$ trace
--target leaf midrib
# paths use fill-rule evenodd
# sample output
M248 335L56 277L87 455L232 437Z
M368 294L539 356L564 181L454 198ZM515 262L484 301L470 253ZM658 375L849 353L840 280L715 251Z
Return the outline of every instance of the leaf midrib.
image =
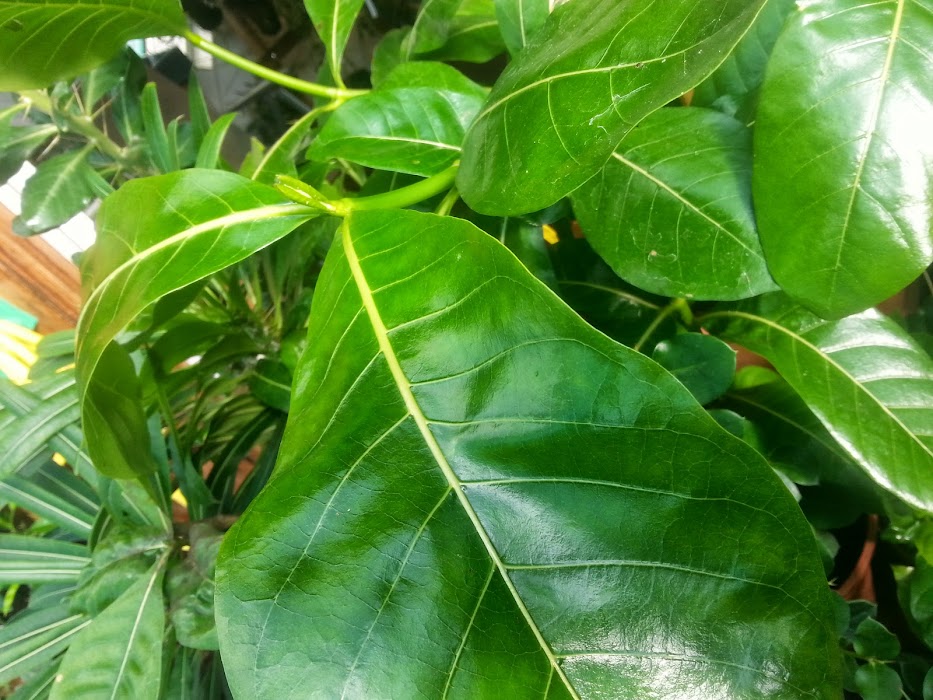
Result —
M408 412L414 420L434 459L474 527L527 624L557 674L574 700L581 700L560 665L554 653L538 628L508 574L508 570L482 524L478 515L464 493L460 479L453 470L429 426L427 419L415 397L409 380L405 374L388 336L388 330L383 321L353 245L349 224L352 217L347 217L341 226L341 235L345 253L351 273L360 295L379 347L384 357Z
M766 318L745 312L737 311L723 311L707 314L702 320L717 317L736 317L759 323L782 333L815 353L854 385L885 413L898 428L919 446L924 453L933 458L933 452L916 437L890 409L847 370L836 362L833 358L825 353L817 346L811 343L803 337L787 328Z

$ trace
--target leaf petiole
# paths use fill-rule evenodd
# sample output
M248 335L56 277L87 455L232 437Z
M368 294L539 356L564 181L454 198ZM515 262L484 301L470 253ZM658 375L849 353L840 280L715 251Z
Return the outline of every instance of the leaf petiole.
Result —
M191 31L187 29L182 36L196 47L229 64L239 68L265 80L302 93L335 100L344 100L367 93L369 90L360 90L332 87L308 82L266 67L242 57L221 47Z

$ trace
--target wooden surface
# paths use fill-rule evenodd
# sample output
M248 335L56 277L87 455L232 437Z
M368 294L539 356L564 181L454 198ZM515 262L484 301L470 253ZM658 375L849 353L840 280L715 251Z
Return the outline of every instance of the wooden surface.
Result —
M80 305L80 280L76 266L39 237L24 238L12 233L11 225L14 215L0 205L0 297L39 319L38 332L44 334L76 327Z

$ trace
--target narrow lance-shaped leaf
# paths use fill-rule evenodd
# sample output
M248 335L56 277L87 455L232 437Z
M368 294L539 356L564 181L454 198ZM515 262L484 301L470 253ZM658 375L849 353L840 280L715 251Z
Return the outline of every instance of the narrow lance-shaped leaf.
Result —
M531 42L499 78L485 107L467 134L458 185L467 203L479 212L504 215L524 213L547 207L588 180L605 164L617 145L640 120L695 85L718 66L752 23L766 0L725 0L713 3L690 0L666 0L660 3L641 0L575 0L557 7Z
M591 245L619 276L640 288L664 296L722 300L742 299L775 290L758 238L751 198L751 132L738 121L715 111L695 108L661 109L644 120L626 136L601 172L573 193L574 210Z
M71 613L66 606L57 605L52 607L36 611L28 610L21 613L5 624L0 630L0 683L5 685L16 678L20 678L33 669L48 666L57 655L70 644L76 634L91 623L85 616Z
M165 561L164 557L98 616L77 636L64 657L50 697L54 700L69 700L86 697L131 698L139 700L155 700L159 698L162 670L162 648L165 626L165 616L162 588Z
M289 422L273 479L225 539L218 564L217 619L221 650L234 694L246 697L300 697L312 692L334 697L541 698L835 698L838 694L838 657L828 594L809 528L786 489L758 454L716 426L680 384L653 362L588 327L495 240L464 221L413 212L354 213L345 222L321 274L311 313L310 344L297 370Z
M317 32L325 46L327 61L333 77L338 84L342 86L341 64L344 51L354 23L365 0L305 0L305 6Z
M80 414L73 376L64 384L60 384L55 393L41 399L34 397L35 402L13 420L0 427L0 479L16 472L38 451L67 428L77 422ZM12 409L17 408L12 402L20 395L28 392L24 389L17 392L6 392L9 380L0 377L0 405L9 405ZM13 410L15 414L21 413Z
M933 56L929 49L933 28L933 0L888 0L855 4L842 0L810 0L791 16L770 60L756 118L754 191L756 211L769 268L784 291L824 318L838 318L873 306L905 287L933 261L933 84Z
M45 0L4 0L0 5L0 90L17 91L33 88L44 88L57 81L78 75L111 59L130 39L153 36L183 33L187 27L180 3L175 0L122 0L103 6L99 0L76 0L66 3L50 3Z
M14 503L36 515L79 537L86 539L92 531L95 518L80 507L57 495L44 490L31 480L18 477L9 477L0 482L0 501Z
M46 539L23 535L0 535L0 585L24 583L28 584L76 581L81 571L90 561L85 546L58 540Z
M838 321L824 321L793 303L781 293L766 296L737 310L711 313L701 320L708 329L727 340L734 341L766 357L804 400L846 452L882 486L918 508L933 512L933 360L894 322L874 310Z
M85 431L100 436L110 435L111 441L118 446L106 463L95 456L97 439L87 441L94 461L103 472L123 477L136 470L127 437L113 431L111 420L118 423L123 420L112 401L87 402L100 358L119 332L149 305L164 296L227 267L275 241L316 214L312 210L289 202L273 188L221 171L189 170L130 182L105 201L98 216L98 243L92 248L85 269L86 284L91 291L79 320L76 360ZM125 217L125 211L134 211L134 217ZM118 453L123 459L114 463Z

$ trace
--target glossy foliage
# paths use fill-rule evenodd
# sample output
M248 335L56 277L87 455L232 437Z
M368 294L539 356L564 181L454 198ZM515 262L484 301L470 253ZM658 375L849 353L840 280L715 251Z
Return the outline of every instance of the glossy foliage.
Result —
M444 170L460 157L460 148L466 129L483 104L487 91L446 66L431 63L421 64L414 63L400 65L379 89L342 105L329 119L309 150L308 156L317 160L343 158L371 167L418 175L434 175Z
M340 68L343 55L348 39L357 15L362 7L365 0L305 0L305 6L318 34L326 47L327 62L333 76L338 82L342 83Z
M315 214L304 206L290 204L275 189L223 171L191 170L128 183L105 202L98 216L98 241L85 268L85 283L90 292L80 318L76 351L79 385L84 393L83 414L85 432L93 432L97 439L88 442L95 464L106 473L124 477L138 470L139 425L128 433L112 427L123 424L127 413L109 397L121 395L119 390L106 391L105 376L95 379L95 369L117 334L151 304L166 295L222 269L281 238ZM117 446L98 458L94 451L113 441ZM131 369L123 372L124 392L133 375ZM123 214L127 211L139 211L139 216L128 218ZM102 390L95 395L92 384L96 381ZM111 363L111 372L119 365Z
M841 321L824 321L791 302L782 294L764 296L746 309L713 313L703 319L708 328L726 339L735 341L767 358L810 407L841 446L879 484L920 509L933 512L933 484L929 476L933 467L933 362L896 323L873 310Z
M526 46L535 32L543 26L550 12L550 5L549 0L495 0L496 15L503 38L511 54L516 54Z
M933 88L927 77L933 72L929 47L933 29L933 3L928 0L888 0L854 5L843 0L812 1L792 16L774 51L763 88L755 129L756 164L754 179L756 210L769 267L776 280L791 295L823 317L839 318L881 302L915 279L933 260L933 218L930 202L933 185Z
M4 0L0 5L0 90L19 90L45 87L58 80L73 77L111 59L129 39L183 32L186 26L180 3L173 0L114 0L105 5L97 0L77 0L66 3L51 3L44 0Z
M692 0L668 0L657 6L633 0L575 0L557 7L526 49L509 65L496 83L488 101L467 135L458 183L466 202L479 212L494 214L517 214L545 208L583 184L603 166L624 136L643 118L695 85L719 64L748 29L765 1L726 0L720 3L697 3Z
M768 272L757 234L751 198L751 132L735 119L705 108L661 109L645 119L625 137L604 168L573 194L574 210L591 245L621 278L643 289L666 296L724 300L747 298L776 288Z
M273 480L225 539L218 565L218 635L233 690L241 697L304 697L309 674L320 693L343 697L752 698L836 697L837 663L824 580L810 534L786 489L753 451L718 428L676 381L655 363L590 329L493 239L463 221L410 212L354 213L346 220L325 266L312 310L309 349L298 368L288 427Z

